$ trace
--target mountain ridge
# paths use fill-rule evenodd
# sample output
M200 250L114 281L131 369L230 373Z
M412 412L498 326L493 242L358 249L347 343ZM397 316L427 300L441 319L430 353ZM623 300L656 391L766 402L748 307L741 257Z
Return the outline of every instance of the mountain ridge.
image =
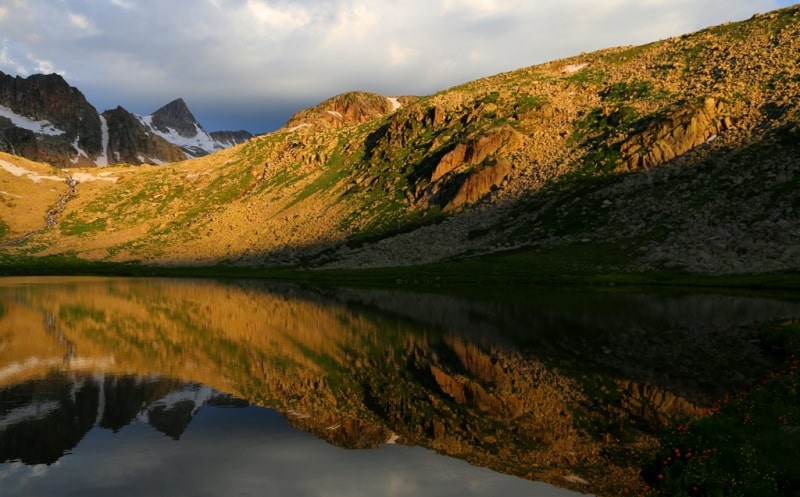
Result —
M203 155L249 140L253 135L243 130L208 133L191 113L183 100L179 98L158 109L150 116L135 116L120 106L99 114L78 89L69 85L62 76L55 74L37 74L24 78L0 73L0 150L53 164L58 167L99 166L121 163L140 163L163 164ZM107 122L109 116L116 125L109 128ZM149 124L149 118L155 118L154 127ZM138 125L131 120L133 116L139 121ZM172 128L180 129L176 134Z

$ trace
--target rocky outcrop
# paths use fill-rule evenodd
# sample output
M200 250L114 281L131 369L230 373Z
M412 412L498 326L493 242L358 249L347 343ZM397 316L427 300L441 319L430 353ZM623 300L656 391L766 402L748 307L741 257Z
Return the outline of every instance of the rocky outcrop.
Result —
M346 125L363 123L388 114L409 100L409 97L399 97L392 99L378 94L356 91L335 96L311 108L300 111L291 117L284 128L292 129L303 126L316 125L326 128L338 128Z
M152 133L142 124L136 116L121 107L105 111L103 115L108 125L109 139L108 147L112 152L112 159L114 163L127 163L136 164L145 163L158 164L166 162L174 162L187 159L186 154L178 147L168 142L163 138Z
M488 157L492 155L501 155L509 153L522 147L524 143L523 135L510 128L502 128L502 129L478 136L463 143L457 144L454 149L443 156L434 170L430 178L431 182L435 182L446 175L462 167L480 164Z
M431 365L430 372L441 391L453 399L456 403L501 417L515 418L521 416L525 412L523 404L520 400L512 396L501 396L490 394L479 383L463 378L459 378L449 374L435 365Z
M501 184L511 172L511 161L507 159L507 155L523 147L525 142L524 135L509 127L505 127L484 133L456 145L453 149L442 156L433 170L427 190L429 205L438 204L446 210L451 211L479 200Z
M623 159L623 167L628 170L649 169L667 162L698 146L715 139L719 133L733 127L732 117L724 115L724 104L720 101L710 97L705 99L701 105L695 105L679 108L668 113L648 126L644 131L629 138L620 146L620 152Z
M319 418L299 416L295 412L287 414L287 418L292 425L301 430L311 433L333 445L344 448L355 449L376 448L387 441L392 435L391 431L378 422L371 422L365 419L357 419L351 418L343 419L329 413L321 413Z
M621 407L632 416L647 424L650 429L657 430L666 428L670 422L696 413L698 408L684 398L677 396L666 390L642 383L623 382L620 386L622 393L620 399Z
M491 165L486 165L472 172L459 187L453 197L445 206L445 210L449 211L457 209L463 205L475 203L494 189L500 187L503 182L511 172L511 162L505 159L500 159Z

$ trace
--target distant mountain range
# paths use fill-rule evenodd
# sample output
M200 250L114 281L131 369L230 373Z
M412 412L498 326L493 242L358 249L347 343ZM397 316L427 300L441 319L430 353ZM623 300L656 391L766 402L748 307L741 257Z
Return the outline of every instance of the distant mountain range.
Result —
M0 150L34 160L48 162L57 167L102 166L122 163L137 164L163 164L206 155L249 140L253 135L245 130L207 132L197 120L180 97L146 116L136 115L120 107L99 113L78 89L69 85L59 74L33 75L27 78L10 76L0 72Z

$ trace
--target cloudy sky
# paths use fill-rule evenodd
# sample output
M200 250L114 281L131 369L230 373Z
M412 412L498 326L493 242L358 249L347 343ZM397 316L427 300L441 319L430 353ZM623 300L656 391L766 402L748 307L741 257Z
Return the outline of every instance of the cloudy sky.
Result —
M345 91L358 89L390 95L428 94L472 79L605 47L650 42L799 2L791 0L217 0L0 0L0 71L14 75L56 72L80 89L99 111L121 105L134 113L147 114L180 96L208 130L244 128L259 133L280 127L293 112Z

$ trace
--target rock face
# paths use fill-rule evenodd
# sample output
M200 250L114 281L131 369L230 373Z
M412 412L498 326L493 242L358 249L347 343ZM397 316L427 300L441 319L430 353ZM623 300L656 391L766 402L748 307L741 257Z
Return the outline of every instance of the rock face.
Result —
M488 156L496 154L504 154L518 149L524 144L524 137L513 129L505 128L489 134L479 136L469 140L465 143L460 143L450 152L444 155L435 169L431 177L431 181L435 182L444 176L464 166L476 165L482 163Z
M70 86L60 75L34 75L27 78L15 77L0 73L0 150L60 167L107 165L118 163L144 163L161 164L208 154L249 140L253 135L246 131L207 133L194 117L182 99L178 99L159 109L150 116L135 116L121 107L99 114L78 89Z
M186 154L178 148L161 137L150 132L135 115L120 107L105 111L103 115L107 122L109 137L108 149L113 151L113 163L153 163L174 162L186 159Z
M165 133L176 132L183 137L192 137L196 135L198 131L195 118L188 108L183 99L179 98L156 110L152 115L151 126L156 130Z
M470 174L458 189L453 197L447 204L445 208L446 211L454 210L464 205L475 203L494 189L499 187L511 172L511 163L505 159L499 159L494 165L485 165L481 168L476 170Z
M455 210L464 205L478 201L496 187L500 186L511 172L511 163L506 156L522 147L525 142L524 135L509 127L504 127L487 134L481 134L456 145L454 149L442 156L432 173L430 179L430 193L429 204L439 204L447 210Z
M657 120L641 133L633 136L622 144L620 150L625 166L628 170L647 169L658 166L696 147L716 138L719 133L733 126L730 116L723 116L723 103L709 96L702 104L679 108L670 112L663 118Z
M69 86L61 76L55 74L45 75L37 74L27 78L15 77L0 73L0 106L5 108L4 117L0 117L0 150L20 154L31 159L50 162L60 165L88 165L91 161L90 157L101 155L102 142L101 123L96 110L77 88Z

